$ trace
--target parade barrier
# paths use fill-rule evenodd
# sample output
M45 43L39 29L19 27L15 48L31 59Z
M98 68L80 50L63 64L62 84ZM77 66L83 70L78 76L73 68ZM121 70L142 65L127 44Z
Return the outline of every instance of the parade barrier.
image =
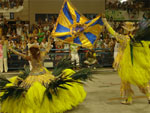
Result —
M51 49L51 50L48 54L44 62L44 66L48 68L53 68L61 59L67 57L65 58L69 57L69 49ZM108 50L110 49L101 49L97 48L99 49L95 49L96 53L96 55L98 62L97 67L111 67L113 62L113 53ZM23 69L25 65L29 65L28 61L23 59L19 56L16 55L12 53L10 58L8 58L8 69L11 70L18 70ZM79 53L80 62L80 66L82 67L86 66L84 64L85 59L86 61L85 55L88 50L89 49L80 49L78 53Z

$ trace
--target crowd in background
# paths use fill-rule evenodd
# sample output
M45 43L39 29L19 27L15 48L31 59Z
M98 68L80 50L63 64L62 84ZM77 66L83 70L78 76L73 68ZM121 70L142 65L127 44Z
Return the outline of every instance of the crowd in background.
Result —
M148 9L146 8L145 7L145 3L144 2L134 1L124 1L126 2L114 1L116 2L109 1L108 3L107 1L106 8L106 9L115 10L123 10L128 12L128 14L132 13L139 14L139 11L144 11Z
M15 7L18 8L18 7L23 5L24 0L0 0L0 8L4 9L8 9L15 8Z
M47 39L50 35L55 24L56 19L53 19L49 22L42 24L41 22L37 24L32 24L34 25L29 26L29 24L26 24L22 23L20 19L18 18L17 17L16 24L8 24L8 22L5 18L3 21L3 22L0 27L0 39L3 37L9 41L9 45L16 49L25 50L28 48L26 47L28 44L29 43L36 43L42 46L42 44L47 42ZM100 37L96 43L95 46L95 48L109 48L112 52L115 42L115 38L108 33L104 28L100 35ZM53 49L69 49L67 43L60 42L60 41L55 38L51 37L52 45ZM110 23L111 25L116 31L123 26L123 22L117 22L111 21ZM138 23L134 24L137 25L137 24Z
M7 20L5 19L4 18L2 23L1 21L0 28L0 45L5 46L6 46L6 43L3 43L7 41L9 47L13 47L12 48L22 52L22 53L27 54L28 54L28 49L31 44L35 44L40 45L41 49L45 49L45 48L47 45L48 38L52 39L51 40L51 45L52 49L59 49L55 52L69 52L70 48L70 45L61 41L60 41L53 37L51 37L51 33L55 25L56 19L54 18L51 19L51 21L44 22L40 22L36 24L31 25L23 23L22 22L18 17L15 22L15 24L9 24ZM99 48L99 50L97 51L109 52L113 53L116 40L113 36L109 34L107 30L104 28L94 46L96 47L94 48ZM119 31L123 31L122 27L121 27L123 24L123 22L117 22L111 21L110 23L114 30L122 34L124 33ZM8 57L9 59L11 55L11 52L6 50L3 50L3 54L7 52L8 52ZM68 49L68 50L64 51L58 50L61 49ZM19 57L18 57L18 58L22 59ZM53 52L55 51L50 51ZM6 56L7 58L7 55L5 55ZM82 48L81 46L80 48ZM86 52L85 50L84 52Z
M124 1L126 2L117 1L113 2L115 1L109 1L108 3L107 1L106 8L109 9L114 9L118 10L116 9L127 10L135 9L140 10L144 10L145 9L144 5L145 7L144 2L132 1Z

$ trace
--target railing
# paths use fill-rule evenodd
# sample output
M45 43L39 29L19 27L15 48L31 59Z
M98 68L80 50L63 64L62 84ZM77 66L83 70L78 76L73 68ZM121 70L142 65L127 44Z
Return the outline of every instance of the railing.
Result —
M59 61L61 59L65 57L68 57L69 55L69 49L50 49L52 50L48 53L48 57L45 59L44 63L47 68L53 68ZM97 67L111 67L113 62L113 53L108 50L110 49L95 49L96 51L96 55L98 62ZM18 70L23 69L24 65L29 65L27 60L22 59L21 57L14 54L13 55L12 53L10 58L8 58L8 66L9 70ZM84 67L85 55L86 52L85 51L89 49L81 49L79 50L80 66L83 67Z

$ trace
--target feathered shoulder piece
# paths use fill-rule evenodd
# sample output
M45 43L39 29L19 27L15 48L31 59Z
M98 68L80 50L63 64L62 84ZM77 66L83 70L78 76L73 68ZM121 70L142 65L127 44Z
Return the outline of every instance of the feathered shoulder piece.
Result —
M2 75L0 75L0 88L3 88L7 83L11 83L10 82L7 78Z
M140 29L136 32L136 36L135 34L134 38L136 42L141 42L142 40L145 41L150 41L150 26L147 26L147 27L143 29Z
M30 72L30 67L25 65L24 67L24 71L23 69L18 76L19 77L23 79L26 79L28 76Z
M71 69L73 66L70 59L68 58L65 59L64 57L62 60L60 60L58 64L54 67L53 74L55 76L57 76L61 74L63 70L67 69Z

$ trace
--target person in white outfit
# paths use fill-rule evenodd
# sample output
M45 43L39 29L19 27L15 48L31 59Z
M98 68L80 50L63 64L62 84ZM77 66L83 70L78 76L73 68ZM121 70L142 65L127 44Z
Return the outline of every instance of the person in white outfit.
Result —
M70 45L70 55L71 55L71 60L73 65L74 63L75 67L79 67L79 55L78 55L78 49L79 49L79 46L76 45L75 44L72 44ZM76 64L76 65L75 65Z
M0 54L1 58L0 59L0 71L3 72L3 71L8 72L8 68L7 55L8 49L7 44L8 46L8 41L4 39L6 38L3 36L2 37L1 45L0 46L1 46L0 49L1 53L0 51L1 56Z
M116 41L114 49L114 61L118 53L120 43Z

